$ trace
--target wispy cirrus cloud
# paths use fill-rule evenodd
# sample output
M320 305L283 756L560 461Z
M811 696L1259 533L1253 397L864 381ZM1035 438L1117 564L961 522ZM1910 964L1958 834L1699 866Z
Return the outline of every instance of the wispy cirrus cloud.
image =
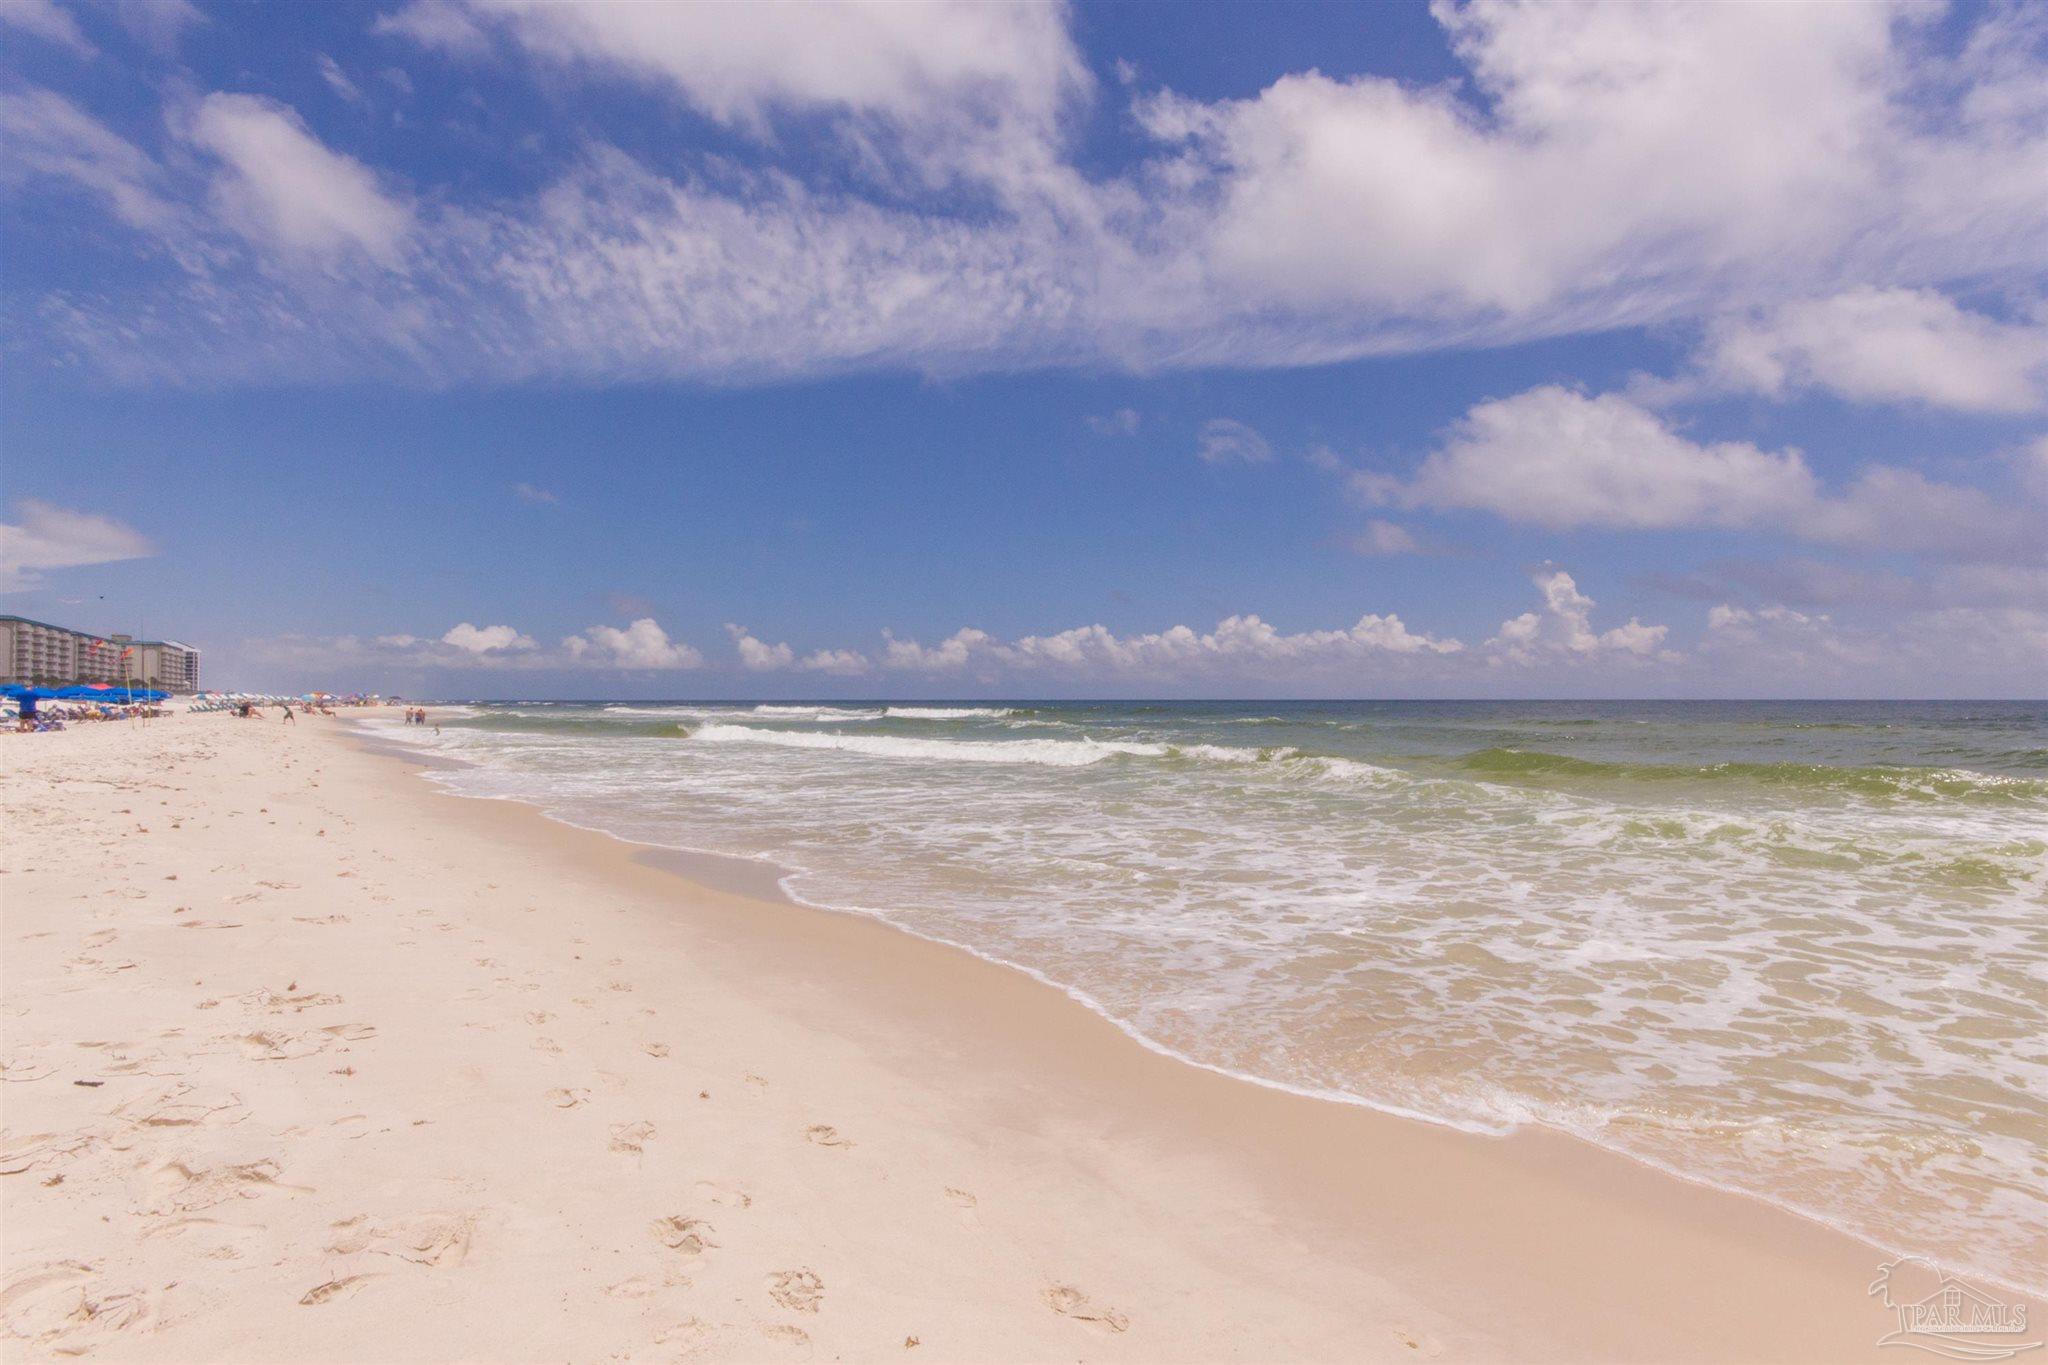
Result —
M1374 76L1286 75L1249 98L1202 101L1161 90L1124 92L1139 135L1123 165L1082 171L1074 155L1076 121L1100 98L1057 6L825 4L792 23L787 7L562 6L443 0L393 9L378 26L393 39L483 63L517 52L563 91L582 85L694 111L752 138L754 155L644 162L594 133L529 196L483 197L466 185L409 184L331 145L299 112L234 90L202 95L162 149L144 150L94 123L52 156L47 127L30 174L85 189L162 246L181 271L107 295L54 286L31 314L68 357L125 378L216 382L402 374L416 382L769 378L881 368L952 372L1061 366L1283 365L1746 314L1765 301L2036 278L2048 265L2048 211L2030 169L2048 158L2048 137L2029 94L2043 61L2043 26L2019 7L1969 16L1961 46L1910 6L1555 6L1487 0L1437 9L1465 82L1422 89ZM1763 348L1793 383L1859 381L1796 339ZM841 139L831 176L785 154L791 128ZM1942 391L1977 404L2017 402L2011 379Z
M67 509L35 498L16 499L15 522L0 524L0 591L14 591L37 586L52 571L151 557L157 552L152 542L138 530L109 516Z
M6 0L0 6L0 25L68 49L78 56L88 58L97 55L97 49L83 32L72 15L51 0Z

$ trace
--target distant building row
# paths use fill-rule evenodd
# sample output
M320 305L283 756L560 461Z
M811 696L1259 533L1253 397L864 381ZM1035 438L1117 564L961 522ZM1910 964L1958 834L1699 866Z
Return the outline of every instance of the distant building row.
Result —
M0 615L0 682L52 687L86 683L135 683L175 693L192 693L199 688L199 649L173 640L138 640L123 634L101 636L12 615Z

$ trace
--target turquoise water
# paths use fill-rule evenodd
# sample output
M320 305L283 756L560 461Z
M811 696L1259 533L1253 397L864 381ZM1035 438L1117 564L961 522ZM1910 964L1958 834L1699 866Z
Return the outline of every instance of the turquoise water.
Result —
M770 705L632 703L488 703L439 710L443 735L396 731L466 761L433 776L459 792L529 800L566 821L649 843L771 860L799 900L873 915L1043 975L1158 1049L1270 1084L1482 1131L1549 1125L1689 1176L1766 1198L1882 1242L2040 1292L2048 1280L2048 706L1998 703L969 703Z

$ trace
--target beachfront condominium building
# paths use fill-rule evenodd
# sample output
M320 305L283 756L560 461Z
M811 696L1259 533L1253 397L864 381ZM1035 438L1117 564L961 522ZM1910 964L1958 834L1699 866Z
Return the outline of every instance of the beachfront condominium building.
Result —
M124 634L98 635L12 615L0 615L0 681L35 686L65 686L83 683L135 684L177 693L195 692L199 685L199 649L173 640L139 640Z

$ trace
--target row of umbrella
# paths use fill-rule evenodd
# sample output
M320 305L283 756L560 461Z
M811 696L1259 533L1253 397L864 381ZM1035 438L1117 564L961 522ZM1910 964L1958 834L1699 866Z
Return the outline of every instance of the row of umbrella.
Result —
M40 700L84 701L117 704L166 700L170 694L161 690L104 684L83 684L57 689L24 686L19 684L0 684L0 696L18 700L25 697Z

